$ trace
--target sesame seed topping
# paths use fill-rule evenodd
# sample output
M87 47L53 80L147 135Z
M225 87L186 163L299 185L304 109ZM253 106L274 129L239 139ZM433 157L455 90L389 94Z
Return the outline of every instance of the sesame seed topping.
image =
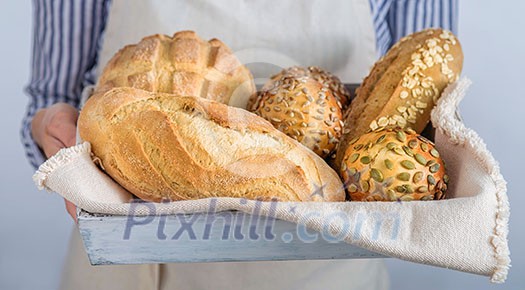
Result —
M397 106L397 111L401 113L408 111L406 110L408 109L404 106L399 106L398 108Z
M369 124L370 129L375 130L378 128L379 128L379 127L376 121L374 119L370 124L370 126Z
M307 99L310 103L314 101L314 100L310 95L306 95Z
M416 107L419 108L426 108L427 106L427 104L423 102L419 101L416 102Z
M325 120L324 123L328 126L333 126L333 122L329 120Z
M388 124L391 125L395 125L396 124L396 120L395 120L391 117L389 117L388 120L389 121Z
M325 131L316 129L311 129L313 130L309 130L307 131L311 134L314 134L325 135Z
M388 125L388 123L389 123L387 118L385 117L381 117L380 119L379 117L378 124L378 125L383 127Z

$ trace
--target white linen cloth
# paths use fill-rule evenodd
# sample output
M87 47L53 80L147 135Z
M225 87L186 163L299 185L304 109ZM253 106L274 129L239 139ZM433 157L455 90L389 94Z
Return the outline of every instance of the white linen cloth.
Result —
M382 254L414 262L444 267L491 277L491 282L504 282L510 265L510 255L507 242L509 210L505 181L500 173L498 164L480 137L455 117L457 107L471 82L464 78L446 88L431 116L436 132L436 146L447 164L450 181L447 200L400 202L329 202L325 203L311 202L278 203L273 214L270 202L262 203L258 209L260 215L271 215L279 219L302 224L317 232L328 231L343 238L345 242ZM33 178L39 188L56 192L87 212L123 215L130 213L130 199L132 195L101 171L94 163L90 155L90 144L85 142L76 146L64 149L40 166ZM153 203L157 214L168 214L206 212L209 207L210 198L166 203ZM251 213L256 205L255 201L242 202L235 198L217 198L216 211L235 210ZM368 216L379 216L383 223L378 228L376 222L363 222L359 227L347 226L341 220L348 219L350 225L358 224L358 220ZM137 215L147 215L151 211L146 207L140 207L132 212ZM335 219L334 214L341 218Z

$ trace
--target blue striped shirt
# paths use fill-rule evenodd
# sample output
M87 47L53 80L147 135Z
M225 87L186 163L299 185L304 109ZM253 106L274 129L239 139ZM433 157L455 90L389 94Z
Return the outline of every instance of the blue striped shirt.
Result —
M98 52L101 47L103 34L111 2L110 0L33 0L33 39L30 81L25 90L30 96L26 114L22 121L21 137L27 157L33 167L37 168L46 158L31 136L31 122L34 115L38 110L59 102L66 102L78 108L81 91L87 85L94 84ZM429 27L441 27L457 33L457 0L369 0L376 34L376 46L379 56L384 54L397 40L410 33Z

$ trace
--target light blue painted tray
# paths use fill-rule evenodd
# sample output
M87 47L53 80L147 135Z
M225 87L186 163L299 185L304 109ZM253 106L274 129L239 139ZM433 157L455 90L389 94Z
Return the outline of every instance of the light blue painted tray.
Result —
M96 215L81 210L78 217L78 225L88 255L92 265L186 262L251 261L274 260L348 259L380 257L385 256L340 241L333 241L307 229L289 222L260 216L254 216L240 212L201 213L188 215L152 216L143 217Z

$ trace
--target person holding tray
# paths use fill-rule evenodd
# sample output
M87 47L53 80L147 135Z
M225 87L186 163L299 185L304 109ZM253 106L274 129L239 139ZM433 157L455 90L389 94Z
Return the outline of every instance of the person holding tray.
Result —
M317 65L333 73L346 83L360 83L374 62L403 36L428 27L440 27L457 32L457 0L402 1L378 0L324 1L320 0L292 1L227 0L223 1L179 1L157 0L144 1L104 0L67 1L33 0L33 50L30 81L26 89L31 98L22 125L21 136L30 164L36 168L60 149L75 145L76 127L81 93L84 87L95 83L102 67L119 48L151 34L162 33L170 35L179 30L194 30L207 39L216 37L224 41L250 70L258 82L286 67ZM156 264L90 267L77 230L73 229L61 283L61 289L317 289L389 289L388 274L382 259L370 259L322 261L281 261L229 263ZM76 207L66 200L66 210L76 220Z

